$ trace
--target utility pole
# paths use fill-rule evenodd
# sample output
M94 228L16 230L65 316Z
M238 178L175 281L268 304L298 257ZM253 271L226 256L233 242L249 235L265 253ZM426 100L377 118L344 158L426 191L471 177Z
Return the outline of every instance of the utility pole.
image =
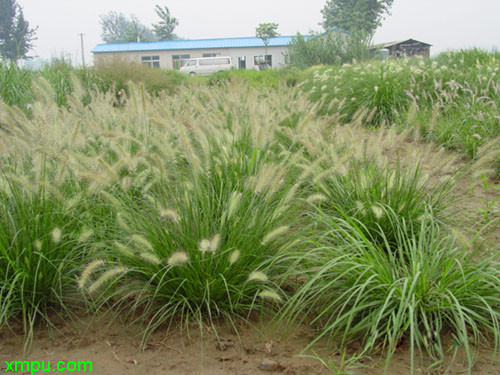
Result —
M84 51L84 43L83 36L86 34L80 33L81 45L82 60L82 64L83 68L85 68L85 64Z

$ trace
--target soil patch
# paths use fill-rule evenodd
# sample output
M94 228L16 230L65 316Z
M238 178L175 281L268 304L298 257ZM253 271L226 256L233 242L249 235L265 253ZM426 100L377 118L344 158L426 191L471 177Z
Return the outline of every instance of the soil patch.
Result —
M281 332L271 330L266 322L238 326L238 332L226 325L216 326L217 334L210 328L193 327L187 332L160 330L151 336L143 351L139 349L141 345L141 332L139 327L121 325L118 321L88 325L88 318L78 323L72 322L62 324L56 331L41 329L36 333L30 353L23 356L23 337L5 329L0 332L0 371L6 370L6 361L50 361L52 368L60 361L92 361L92 373L100 375L137 374L163 375L168 374L195 374L212 375L239 374L243 375L260 374L334 374L317 359L298 356L313 336L312 330L306 327L300 327L284 339ZM359 358L350 365L342 365L342 353L333 351L323 341L314 347L315 353L326 361L331 359L334 366L345 371L340 373L369 374L384 374L385 358L378 356ZM482 375L500 374L500 357L487 349L480 349L472 373ZM467 374L467 363L465 354L458 351L452 368L443 367L431 371L417 358L415 362L416 374L436 373ZM392 375L410 374L410 349L402 345L390 362L387 374ZM355 354L357 348L355 344L346 350L346 359ZM17 372L25 374L30 372Z

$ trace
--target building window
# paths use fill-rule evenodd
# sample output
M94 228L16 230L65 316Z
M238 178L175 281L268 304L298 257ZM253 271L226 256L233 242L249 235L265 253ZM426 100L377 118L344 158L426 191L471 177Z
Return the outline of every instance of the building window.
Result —
M173 55L172 57L172 61L173 69L178 70L183 66L186 61L190 59L190 55L188 54L184 55Z
M215 58L213 59L201 59L199 60L199 64L200 66L219 65L230 65L231 63L230 58Z
M238 57L238 68L241 69L246 69L246 56L242 56Z
M220 55L219 53L203 53L202 56L204 58L212 57L216 57Z
M272 55L265 55L265 59L263 55L259 55L261 56L254 56L254 65L257 65L266 64L270 67L272 67Z
M141 59L142 64L152 67L159 68L160 66L160 57L158 56L142 56Z

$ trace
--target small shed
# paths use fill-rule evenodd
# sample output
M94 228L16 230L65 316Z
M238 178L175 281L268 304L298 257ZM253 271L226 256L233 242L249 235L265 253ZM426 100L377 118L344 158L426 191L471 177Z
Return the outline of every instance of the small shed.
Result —
M433 45L426 43L422 42L412 39L407 39L407 40L384 43L373 46L372 50L377 51L384 50L388 50L388 57L402 57L421 56L426 58L430 58L430 47Z

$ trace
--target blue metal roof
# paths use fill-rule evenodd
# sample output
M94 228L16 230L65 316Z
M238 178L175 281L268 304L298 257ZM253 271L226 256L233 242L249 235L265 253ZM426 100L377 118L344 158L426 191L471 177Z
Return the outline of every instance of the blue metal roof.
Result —
M118 43L104 44L99 44L90 52L95 53L124 52L153 51L168 50L181 50L204 49L237 48L260 47L265 47L262 39L255 37L240 37L238 38L200 39L196 40L179 40L167 41L145 42ZM268 46L285 46L289 45L295 36L278 36L270 39ZM322 35L334 30L346 31L335 27L320 35ZM303 36L306 38L312 37L310 36Z
M202 39L194 40L178 40L168 41L146 42L119 43L105 44L99 44L90 52L94 53L117 52L149 51L168 50L180 50L203 49L234 48L257 47L265 47L262 39L255 37L241 37L239 38ZM269 39L269 46L288 46L294 36L279 36Z

